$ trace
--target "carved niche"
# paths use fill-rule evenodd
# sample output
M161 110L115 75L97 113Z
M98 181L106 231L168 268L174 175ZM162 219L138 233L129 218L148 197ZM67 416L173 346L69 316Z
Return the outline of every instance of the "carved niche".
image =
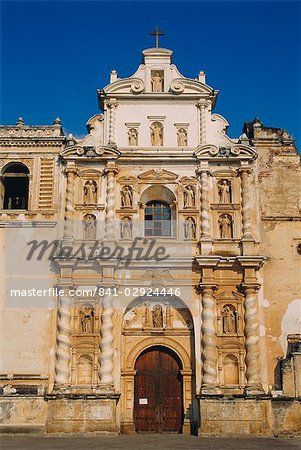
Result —
M223 179L218 182L218 186L219 202L221 204L230 204L231 202L232 194L231 189L231 181L224 179Z
M154 146L163 146L163 127L162 123L158 122L153 122L151 126L151 145Z
M128 131L128 145L131 146L137 146L138 144L138 130L135 128L129 128Z
M132 219L129 217L123 217L120 222L120 237L123 239L131 239L132 237Z
M232 239L233 237L233 219L231 215L226 213L220 215L218 220L219 228L219 235L220 239Z
M195 191L193 186L192 185L188 185L184 187L184 208L193 208L195 205Z
M96 237L96 216L93 214L86 214L83 218L83 231L84 239L95 239Z
M184 226L184 235L185 239L195 239L196 237L196 223L194 218L192 217L188 217L185 219Z
M94 333L95 326L94 325L94 309L90 306L85 306L79 309L79 322L78 326L79 326L80 333L89 334Z
M222 329L224 334L232 334L237 332L237 316L236 311L234 306L230 304L224 305L224 306L222 310Z
M124 185L121 190L121 207L124 208L131 208L133 204L133 191L132 187L128 185Z
M93 205L97 203L97 184L95 180L90 179L84 183L84 203L87 204L93 204Z

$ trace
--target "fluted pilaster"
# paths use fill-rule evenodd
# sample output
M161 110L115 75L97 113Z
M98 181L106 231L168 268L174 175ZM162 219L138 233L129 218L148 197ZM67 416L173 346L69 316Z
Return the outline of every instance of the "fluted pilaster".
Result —
M239 172L241 179L241 189L242 211L242 235L243 233L242 239L252 239L252 235L251 212L251 195L250 178L251 168L240 168Z
M106 198L106 218L105 237L108 239L114 239L115 235L114 217L115 215L115 176L118 171L113 162L112 164L108 163L106 170L107 179Z
M64 222L64 239L73 239L74 223L74 183L76 172L76 167L67 167L66 172L67 176L66 195L65 211Z
M112 296L106 295L102 299L101 332L100 354L99 361L99 376L101 385L107 385L108 387L113 385L113 357L114 353L113 344L113 314L114 310L112 304Z
M261 379L260 360L259 337L259 326L257 306L256 288L247 286L244 289L245 300L244 305L245 311L244 315L245 327L245 345L246 353L245 357L247 385L246 386L247 390L256 390L261 389Z
M202 359L203 363L202 372L202 391L205 390L215 389L217 385L217 352L216 341L215 318L215 301L213 295L213 287L203 287L202 298L202 313L201 317L202 321L201 329L202 335Z
M55 385L58 387L66 387L69 385L70 375L70 369L71 355L70 351L71 315L71 309L72 301L71 297L67 296L61 296L59 299L59 304L57 322L56 354L55 375Z

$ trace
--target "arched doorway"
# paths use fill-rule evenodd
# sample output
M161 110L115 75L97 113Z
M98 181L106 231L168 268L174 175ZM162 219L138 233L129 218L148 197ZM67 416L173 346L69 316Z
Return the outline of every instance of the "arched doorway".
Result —
M182 368L180 360L174 352L167 348L162 346L155 346L146 350L140 354L136 361L135 368L136 373L134 384L134 418L135 428L137 432L152 432L156 433L167 432L181 432L183 420L183 391L181 370Z

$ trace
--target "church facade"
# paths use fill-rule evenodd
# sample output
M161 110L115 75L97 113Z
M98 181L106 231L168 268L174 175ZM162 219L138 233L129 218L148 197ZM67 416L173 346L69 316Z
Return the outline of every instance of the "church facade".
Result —
M242 136L232 140L227 134L228 122L215 111L218 92L207 84L202 70L195 79L184 77L173 63L171 49L151 48L143 51L143 62L132 76L120 79L115 70L111 71L109 84L98 92L99 112L87 122L88 135L81 139L64 134L59 118L50 126L27 126L20 117L15 126L0 126L1 204L0 218L2 259L0 403L2 432L97 432L101 433L178 432L204 435L229 434L284 434L301 432L301 200L300 195L301 173L300 158L293 140L285 129L265 127L258 118L244 125Z

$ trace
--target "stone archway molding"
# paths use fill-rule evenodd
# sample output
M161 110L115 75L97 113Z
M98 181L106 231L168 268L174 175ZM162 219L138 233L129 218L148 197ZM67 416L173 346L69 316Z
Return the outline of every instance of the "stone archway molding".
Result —
M179 358L182 364L182 370L186 372L187 371L191 371L191 363L190 358L187 352L182 345L175 340L169 337L161 336L152 336L144 339L131 349L128 354L125 355L125 359L124 370L134 370L135 364L137 359L142 352L154 346L160 346L165 347L173 351Z

